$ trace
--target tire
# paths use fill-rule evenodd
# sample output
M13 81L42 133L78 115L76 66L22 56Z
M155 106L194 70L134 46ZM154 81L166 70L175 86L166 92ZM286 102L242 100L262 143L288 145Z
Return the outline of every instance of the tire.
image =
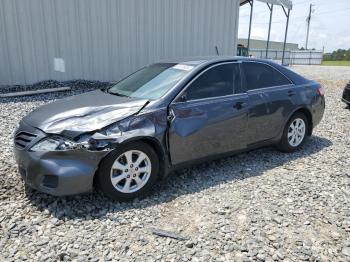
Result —
M113 151L105 158L101 162L97 177L97 186L105 195L114 200L123 201L131 200L137 197L145 197L157 180L159 173L159 159L152 147L145 143L141 142L132 142L127 144L122 145ZM137 162L144 158L144 160L139 163Z
M295 113L289 120L286 125L284 129L282 137L277 147L280 151L284 152L289 153L296 151L302 147L302 146L305 142L307 136L309 125L307 118L305 114L298 112L300 113ZM295 128L295 125L299 125L299 127L302 127L302 123L304 124L303 131L303 132L299 131L302 129L298 128L300 129L293 132L292 123ZM301 123L301 125L298 124Z

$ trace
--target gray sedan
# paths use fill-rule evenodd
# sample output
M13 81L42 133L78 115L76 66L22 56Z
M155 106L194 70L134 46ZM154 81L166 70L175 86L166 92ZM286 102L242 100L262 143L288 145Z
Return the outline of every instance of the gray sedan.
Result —
M276 145L282 152L292 152L299 149L317 124L321 121L325 108L324 89L316 82L306 79L284 67L270 61L236 57L214 57L157 63L145 67L122 80L107 90L98 90L56 101L36 109L21 120L15 134L14 142L15 154L21 176L28 185L40 191L55 195L68 195L89 192L96 186L112 199L127 200L143 196L150 191L155 182L175 169L196 163L265 146Z

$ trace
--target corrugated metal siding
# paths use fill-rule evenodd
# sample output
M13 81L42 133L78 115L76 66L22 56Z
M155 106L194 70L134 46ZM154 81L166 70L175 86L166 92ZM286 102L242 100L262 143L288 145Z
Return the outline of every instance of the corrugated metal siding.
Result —
M76 79L85 79L107 81L116 80L147 64L158 60L190 56L216 55L215 46L218 46L220 55L233 55L236 51L236 45L239 5L238 0L73 0L0 0L0 85L15 84L26 84L49 79L65 80ZM65 59L66 73L54 71L54 57Z

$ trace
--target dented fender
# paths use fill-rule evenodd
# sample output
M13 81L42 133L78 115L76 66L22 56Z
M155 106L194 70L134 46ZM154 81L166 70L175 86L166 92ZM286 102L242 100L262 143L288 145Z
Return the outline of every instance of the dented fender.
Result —
M122 120L116 123L118 126L118 133L108 133L108 127L97 132L92 135L89 141L90 145L93 150L110 150L114 149L118 145L132 141L138 140L145 139L155 140L161 146L163 151L166 152L165 144L164 140L167 129L167 112L165 108L161 110L153 111L146 111L132 116Z

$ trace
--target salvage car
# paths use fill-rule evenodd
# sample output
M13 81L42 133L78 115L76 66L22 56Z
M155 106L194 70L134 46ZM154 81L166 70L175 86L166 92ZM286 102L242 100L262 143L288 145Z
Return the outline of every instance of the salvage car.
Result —
M40 107L23 118L15 132L14 141L14 150L20 173L27 185L40 191L59 196L89 192L96 186L110 198L118 200L127 200L146 195L157 181L174 170L196 163L261 147L274 145L283 152L291 152L300 149L317 124L321 121L325 108L324 89L316 82L306 79L290 70L271 61L238 57L215 57L156 63L145 67L106 89L93 91L59 100Z
M349 107L350 105L350 82L349 82L344 89L342 96L342 101L348 105Z

